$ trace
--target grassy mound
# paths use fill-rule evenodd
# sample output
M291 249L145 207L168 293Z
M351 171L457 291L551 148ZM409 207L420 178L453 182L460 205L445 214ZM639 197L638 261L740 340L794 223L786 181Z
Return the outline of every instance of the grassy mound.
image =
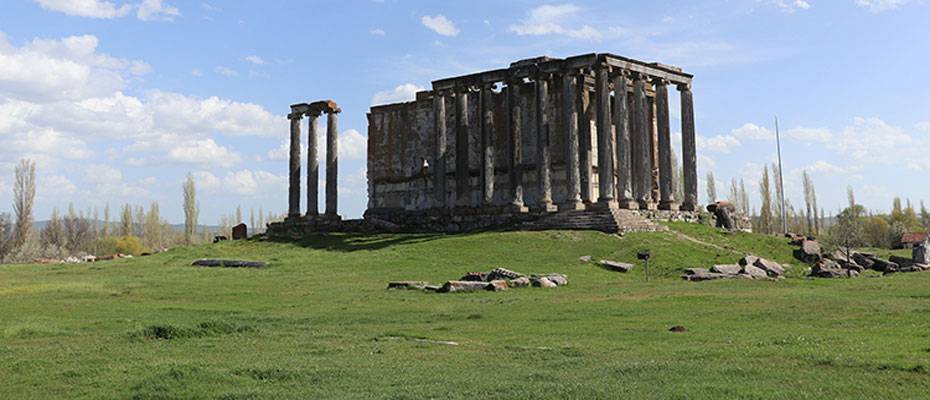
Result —
M516 232L463 235L332 235L311 237L298 243L234 242L176 249L159 255L87 265L0 265L0 398L213 398L236 399L319 398L707 398L921 398L930 390L930 272L844 280L802 280L803 266L791 259L791 247L781 238L743 233L727 234L705 226L670 223L671 232L628 234L621 238L596 232ZM497 266L525 273L566 273L570 285L552 289L524 289L456 295L384 290L390 280L424 280L436 283ZM790 264L789 279L778 281L735 280L694 283L678 279L681 269L731 263L748 253ZM257 259L270 262L266 269L222 269L190 267L197 258ZM577 260L583 255L637 264L632 272L620 275ZM634 254L645 248L653 252L648 282ZM681 325L687 332L669 332L669 328Z

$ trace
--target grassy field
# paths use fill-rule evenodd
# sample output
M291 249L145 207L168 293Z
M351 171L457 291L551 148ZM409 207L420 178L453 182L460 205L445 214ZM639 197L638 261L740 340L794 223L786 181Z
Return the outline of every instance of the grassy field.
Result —
M751 234L726 234L701 225L672 224L672 232L629 234L621 238L594 232L522 232L452 235L318 236L301 243L241 242L176 249L155 256L82 265L0 265L0 399L91 398L182 399L380 398L403 399L442 398L568 399L573 398L698 399L817 399L822 398L913 399L930 397L930 272L843 280L803 280L803 268L790 258L791 247L783 239ZM384 290L388 280L413 279L440 283L468 272L499 266L527 273L561 272L569 275L570 285L552 289L525 288L493 293L445 294ZM788 279L776 282L736 280L691 283L677 279L682 268L733 262L746 252L792 264ZM647 282L640 264L629 274L612 273L577 260L582 255L632 262L636 250L652 249L651 279ZM217 269L190 267L190 261L202 257L229 257L269 261L266 269ZM686 326L687 333L668 332L673 325Z

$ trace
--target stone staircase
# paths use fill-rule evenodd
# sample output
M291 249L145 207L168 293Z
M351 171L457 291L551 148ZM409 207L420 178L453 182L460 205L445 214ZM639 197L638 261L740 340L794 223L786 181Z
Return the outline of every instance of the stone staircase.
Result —
M668 228L650 220L633 211L622 209L613 209L601 208L596 209L565 211L550 214L533 221L523 223L520 229L531 230L596 230L608 233L639 232L649 232L664 231Z

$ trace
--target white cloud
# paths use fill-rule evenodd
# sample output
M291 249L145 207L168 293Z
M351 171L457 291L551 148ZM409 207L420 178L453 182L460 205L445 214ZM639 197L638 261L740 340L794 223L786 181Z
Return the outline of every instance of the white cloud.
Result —
M812 174L833 175L847 175L861 171L861 166L847 166L845 167L832 164L824 160L818 160L810 165L800 169L801 170L806 170Z
M371 106L411 101L415 99L416 93L425 89L417 85L411 83L407 83L398 86L391 90L378 92L373 96Z
M426 15L421 18L421 21L424 26L440 35L445 36L454 37L458 35L460 31L453 22L448 19L443 15L432 16Z
M741 142L733 136L729 135L719 135L708 138L698 135L696 138L696 144L699 149L714 152L725 153L729 153L733 147L741 146Z
M603 36L601 32L588 24L575 29L566 28L562 25L581 10L580 8L572 4L559 4L557 5L543 5L530 10L526 18L519 23L508 26L509 31L521 36L528 35L534 36L555 34L562 35L578 39L599 39Z
M223 177L218 177L207 171L198 171L193 174L196 183L198 187L210 193L221 194L230 194L250 196L259 195L270 193L276 194L282 192L286 186L287 178L284 176L279 176L263 170L254 171L246 170L233 171L229 172Z
M918 131L926 132L930 132L930 121L924 121L916 124L915 127Z
M86 181L95 184L117 184L121 182L123 177L122 172L118 169L106 165L98 164L87 165L84 169Z
M96 52L98 39L91 35L65 37L59 40L37 39L21 47L17 48L9 44L4 36L0 33L0 96L32 101L69 100L104 95L120 90L126 85L126 73L144 73L149 69L144 62L127 60Z
M250 63L257 65L263 65L266 63L265 60L260 57L256 55L249 55L245 57L244 56L244 60Z
M197 77L201 77L203 76L203 72L199 69L195 68L191 70L191 75Z
M913 3L913 0L856 0L856 5L867 9L871 12L876 13L889 10L893 10L909 3Z
M226 147L220 146L212 139L200 139L202 140L187 141L172 148L168 152L168 159L172 161L193 164L216 165L224 167L230 167L240 161L240 155Z
M806 142L827 142L832 139L833 135L829 129L821 128L798 127L790 129L786 132L787 136L793 139Z
M144 21L155 20L173 21L174 18L181 15L179 10L175 7L163 4L161 0L144 0L138 5L137 18Z
M788 13L793 13L799 10L805 10L810 8L811 6L808 1L804 0L773 0L773 4L781 10Z
M219 74L228 77L235 77L240 76L238 72L228 67L224 66L219 66L215 67L214 71Z
M385 31L379 28L375 28L377 29L372 29L370 32L371 35L378 36L384 36L386 35Z
M37 185L37 189L36 192L39 197L51 197L68 196L74 194L77 190L77 186L70 180L67 177L59 175L51 175L46 177L37 177L36 181Z
M773 140L775 136L774 132L766 128L751 123L747 123L742 126L731 131L731 135L738 139L765 140Z
M47 10L59 12L69 15L74 16L103 19L110 19L125 16L131 11L131 5L125 3L118 7L114 2L99 0L35 0L41 7Z
M912 142L912 137L899 128L891 126L878 118L872 118L854 117L852 125L848 126L831 141L827 143L827 147L856 160L860 161L898 163L904 155L899 150L906 147Z
M144 21L159 20L171 21L181 15L178 8L164 4L162 0L143 0L136 5L125 2L118 6L118 2L102 0L35 0L43 9L62 13L73 16L102 19L112 19L126 16L135 8L137 18Z

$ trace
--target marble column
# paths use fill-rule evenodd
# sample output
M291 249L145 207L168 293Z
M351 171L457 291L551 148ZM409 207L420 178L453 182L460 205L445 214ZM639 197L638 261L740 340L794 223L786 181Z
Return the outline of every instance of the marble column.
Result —
M684 174L683 181L683 188L684 198L680 207L682 210L691 211L697 210L698 201L696 148L694 114L693 105L693 95L689 84L678 85L681 102L682 142L682 158Z
M590 94L586 80L587 73L583 73L578 76L578 82L577 86L578 92L579 138L581 197L583 202L587 205L593 203L592 156L592 145L591 124L593 109L590 104Z
M318 202L319 204L319 175L318 138L318 117L321 115L319 110L312 110L307 113L309 119L308 132L307 187L307 208L306 217L316 217L319 213Z
M337 118L340 110L335 110L327 111L327 129L326 180L325 207L325 215L329 218L338 218L337 208L338 210L338 182L338 133Z
M538 210L544 212L555 212L558 208L552 203L551 164L549 146L550 146L549 133L549 117L547 114L548 98L548 76L541 75L536 77L535 88L536 89L535 104L536 123L537 177L539 193Z
M507 93L508 125L509 129L508 168L510 176L509 179L510 198L509 205L512 210L516 212L524 212L528 211L524 203L523 191L522 148L522 111L520 99L521 95L520 91L522 83L521 79L520 80L509 81L505 89Z
M612 131L610 108L609 69L607 65L599 65L596 70L596 76L595 91L597 102L596 118L597 122L598 151L598 166L599 192L597 205L602 206L616 208L617 204L614 195L614 168L615 140Z
M434 136L433 146L434 146L432 167L433 171L433 180L434 208L445 208L447 199L446 186L447 182L446 177L446 157L447 129L446 116L445 97L443 93L434 90L433 104L434 114Z
M656 121L658 138L658 156L659 177L660 197L659 208L665 210L678 210L678 205L674 197L674 188L673 181L675 173L674 169L675 167L672 163L669 112L667 82L662 79L653 79L655 87Z
M300 182L301 178L300 173L300 126L303 113L292 110L292 113L288 115L290 122L289 174L288 199L288 218L298 218L300 215Z
M494 94L491 86L486 85L481 87L479 94L480 110L481 148L482 150L480 179L481 195L481 203L485 206L489 206L493 204L494 189L494 165L495 159L494 148L495 128L494 113Z
M565 71L562 77L563 92L562 97L563 132L566 136L565 145L567 199L564 203L559 205L559 210L584 210L584 204L581 200L581 191L579 157L579 134L577 104L577 77L570 71Z
M468 111L468 94L469 92L467 88L461 88L455 93L456 107L455 158L455 182L456 206L470 206L469 175Z
M647 108L649 104L646 97L646 77L641 74L635 74L633 85L633 130L631 136L633 187L633 194L641 209L649 209L654 207L652 202L651 191L652 174L651 169L651 152L650 145L651 123L648 119L648 112Z
M627 90L627 71L621 71L613 78L614 96L613 121L616 139L617 181L617 197L620 208L631 209L638 209L638 204L634 201L632 184L633 180L632 169L631 134L630 125L629 98Z

